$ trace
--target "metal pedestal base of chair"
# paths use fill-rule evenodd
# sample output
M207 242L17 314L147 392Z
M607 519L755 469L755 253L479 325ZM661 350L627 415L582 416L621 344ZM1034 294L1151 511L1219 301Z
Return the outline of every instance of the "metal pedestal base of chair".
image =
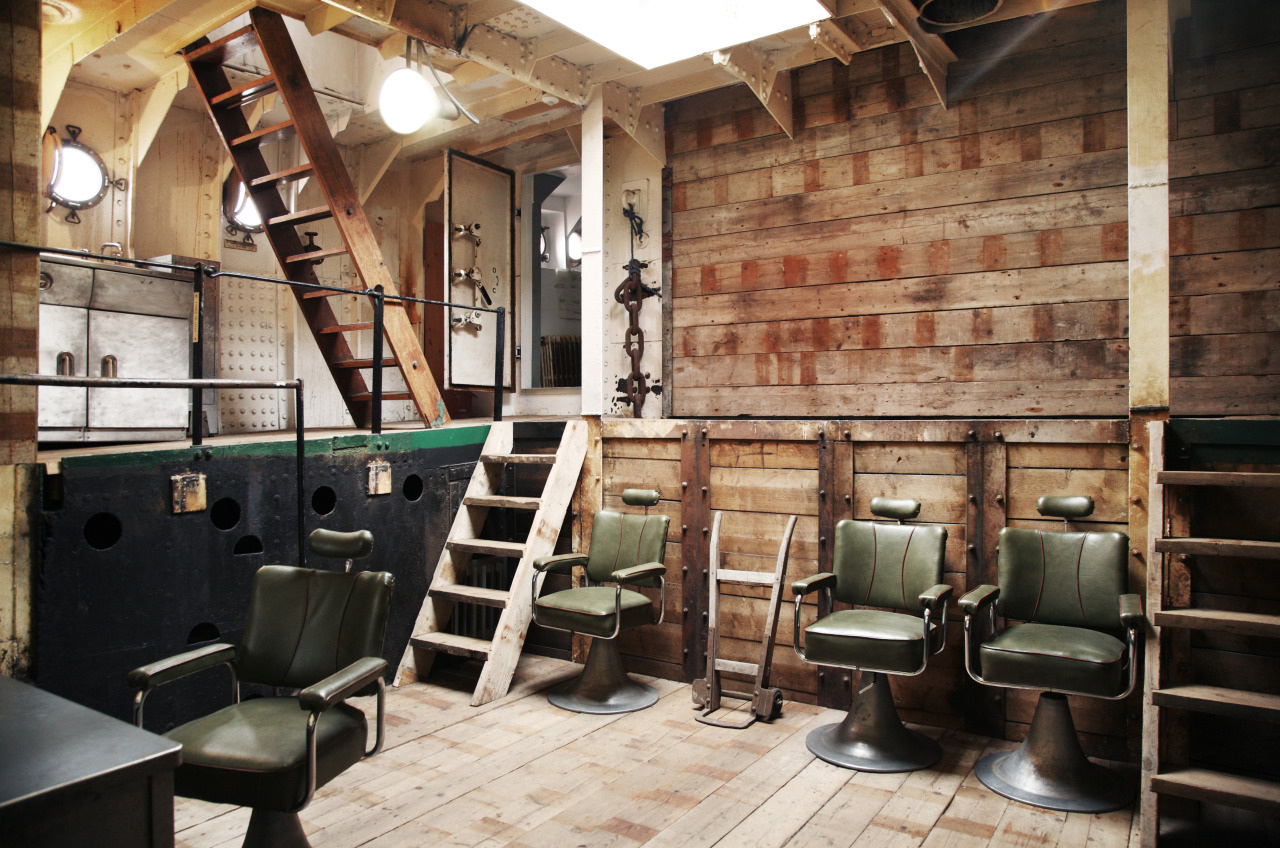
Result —
M575 712L595 714L614 714L639 710L655 704L659 696L656 688L629 678L623 668L616 640L593 638L583 672L576 678L551 691L548 695L549 702L558 707Z
M298 814L254 808L253 810L242 848L310 848L310 844L303 830Z
M1015 751L986 756L976 765L975 772L983 784L1004 797L1034 806L1069 812L1100 813L1119 809L1133 802L1137 787L1134 781L1126 780L1124 775L1089 761L1080 746L1066 696L1059 693L1046 692L1041 694L1027 737Z
M917 770L933 765L941 758L942 748L935 740L907 728L901 722L895 708L887 675L877 672L863 672L864 677L869 675L870 683L860 691L855 690L852 706L843 722L817 728L807 736L806 745L815 756L834 765L863 771L891 773Z

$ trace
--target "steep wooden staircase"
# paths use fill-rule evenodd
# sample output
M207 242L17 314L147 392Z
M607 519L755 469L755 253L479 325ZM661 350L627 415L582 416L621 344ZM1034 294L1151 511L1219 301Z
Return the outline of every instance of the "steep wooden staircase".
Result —
M515 424L494 421L458 512L452 525L395 681L397 686L425 678L437 652L483 660L483 667L471 703L477 707L507 693L532 615L533 559L552 554L587 451L587 424L582 421L568 421L555 453L513 453ZM478 604L501 610L492 641L445 632L456 604ZM519 559L508 589L493 589L467 585L467 568L475 554ZM532 523L524 543L480 538L490 509L533 510ZM500 494L505 471L511 465L542 465L548 470L541 497Z
M266 235L288 280L300 283L317 283L313 261L347 253L363 286L351 291L365 292L381 285L386 295L400 294L391 276L287 30L279 14L260 8L252 9L250 25L212 43L203 38L182 51L197 88L243 182L264 222ZM294 287L294 295L357 427L369 425L373 400L362 371L395 365L403 376L407 392L384 392L384 400L412 399L427 427L447 423L450 418L403 303L387 300L384 312L384 333L392 356L379 363L354 357L349 334L372 329L372 322L341 324L328 298L342 293ZM257 130L250 127L243 108L272 93L279 93L290 119ZM266 163L262 146L297 136L308 163L273 172ZM306 177L317 182L326 204L291 212L278 189ZM297 228L329 218L336 224L344 245L319 251L306 250ZM259 48L271 73L233 86L224 68L233 58Z

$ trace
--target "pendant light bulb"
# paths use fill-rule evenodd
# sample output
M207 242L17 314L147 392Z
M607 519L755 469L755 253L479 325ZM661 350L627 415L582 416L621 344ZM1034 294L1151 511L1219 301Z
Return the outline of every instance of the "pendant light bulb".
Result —
M417 69L406 67L395 71L385 79L379 94L379 111L383 120L392 131L402 135L414 133L424 125L428 119L439 112L439 99L433 88Z

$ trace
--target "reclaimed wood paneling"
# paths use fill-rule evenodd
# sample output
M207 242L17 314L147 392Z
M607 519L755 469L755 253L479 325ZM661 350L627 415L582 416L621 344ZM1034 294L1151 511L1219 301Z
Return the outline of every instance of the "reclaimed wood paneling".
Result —
M950 36L960 60L951 69L949 108L941 109L907 44L896 44L856 54L847 67L831 60L795 72L795 140L770 129L767 113L738 87L668 104L672 226L672 411L677 416L833 417L1118 416L1127 412L1127 207L1124 3L1106 1L1062 10L1033 28L1011 21ZM1173 155L1190 166L1192 178L1270 164L1274 144L1258 121L1272 107L1264 94L1249 101L1250 121L1226 140L1203 134L1186 138ZM965 59L999 53L995 65ZM986 42L1003 37L999 52Z

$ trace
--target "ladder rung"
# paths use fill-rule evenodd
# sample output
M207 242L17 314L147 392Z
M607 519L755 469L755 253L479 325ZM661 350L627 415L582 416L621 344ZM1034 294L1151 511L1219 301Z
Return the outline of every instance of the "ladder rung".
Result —
M327 288L325 289L309 289L301 292L299 296L303 299L311 299L336 296L350 294L365 294L367 290L360 288L352 288L339 291ZM287 261L295 261L292 257Z
M214 97L209 101L212 106L228 109L238 108L253 102L276 91L278 87L275 77L271 74L263 77L252 80Z
M249 147L256 147L281 140L292 136L297 131L294 123L291 119L273 125L255 130L247 134L231 140L230 145L233 149Z
M373 368L373 358L360 359L340 360L332 362L333 367L347 369L358 369ZM396 365L396 360L393 358L383 358L382 363L383 367L391 367Z
M330 207L324 206L319 206L272 218L267 221L267 227L298 226L333 217Z
M384 401L407 400L413 400L412 394L407 391L384 391L381 396ZM361 392L350 395L349 399L354 402L370 402L373 398L372 392Z
M471 495L464 497L463 504L470 506L479 506L495 508L503 508L537 510L541 504L541 498L534 497L491 495Z
M1152 790L1158 793L1178 796L1200 801L1209 801L1243 809L1251 810L1273 816L1280 812L1280 783L1263 779L1247 777L1197 768L1184 768L1161 774L1152 775L1150 781Z
M255 189L272 187L273 188L291 182L309 178L313 173L313 167L309 162L283 170L249 180L250 187Z
M347 247L342 247L323 249L296 254L286 257L284 261L287 264L319 260L335 256L344 255L348 253ZM306 297L326 297L344 293L330 290L316 290L302 295ZM351 289L352 292L364 290Z
M457 540L447 540L445 544L448 549L455 551L511 557L522 557L525 550L525 544L521 543L494 540L474 539L459 539Z
M373 322L361 322L363 323L341 324L317 328L313 331L318 334L330 334L369 330L373 328Z
M429 591L430 595L460 602L469 603L501 609L506 609L510 596L510 592L506 590L489 589L461 584L452 584L438 587L432 587Z
M491 651L491 643L484 640L444 633L429 633L418 636L413 636L410 640L410 644L416 648L438 651L453 655L481 659L486 659Z
M507 463L516 464L527 464L554 465L556 460L556 454L487 454L480 457L480 462L491 464Z
M717 658L715 661L715 670L752 676L756 675L759 670L758 664L741 662Z
M247 26L211 43L183 53L188 62L197 62L222 65L243 54L260 46L253 26Z
M1158 689L1152 692L1153 703L1162 707L1170 707L1220 715L1236 718L1248 718L1280 721L1280 695L1198 684L1189 684Z

